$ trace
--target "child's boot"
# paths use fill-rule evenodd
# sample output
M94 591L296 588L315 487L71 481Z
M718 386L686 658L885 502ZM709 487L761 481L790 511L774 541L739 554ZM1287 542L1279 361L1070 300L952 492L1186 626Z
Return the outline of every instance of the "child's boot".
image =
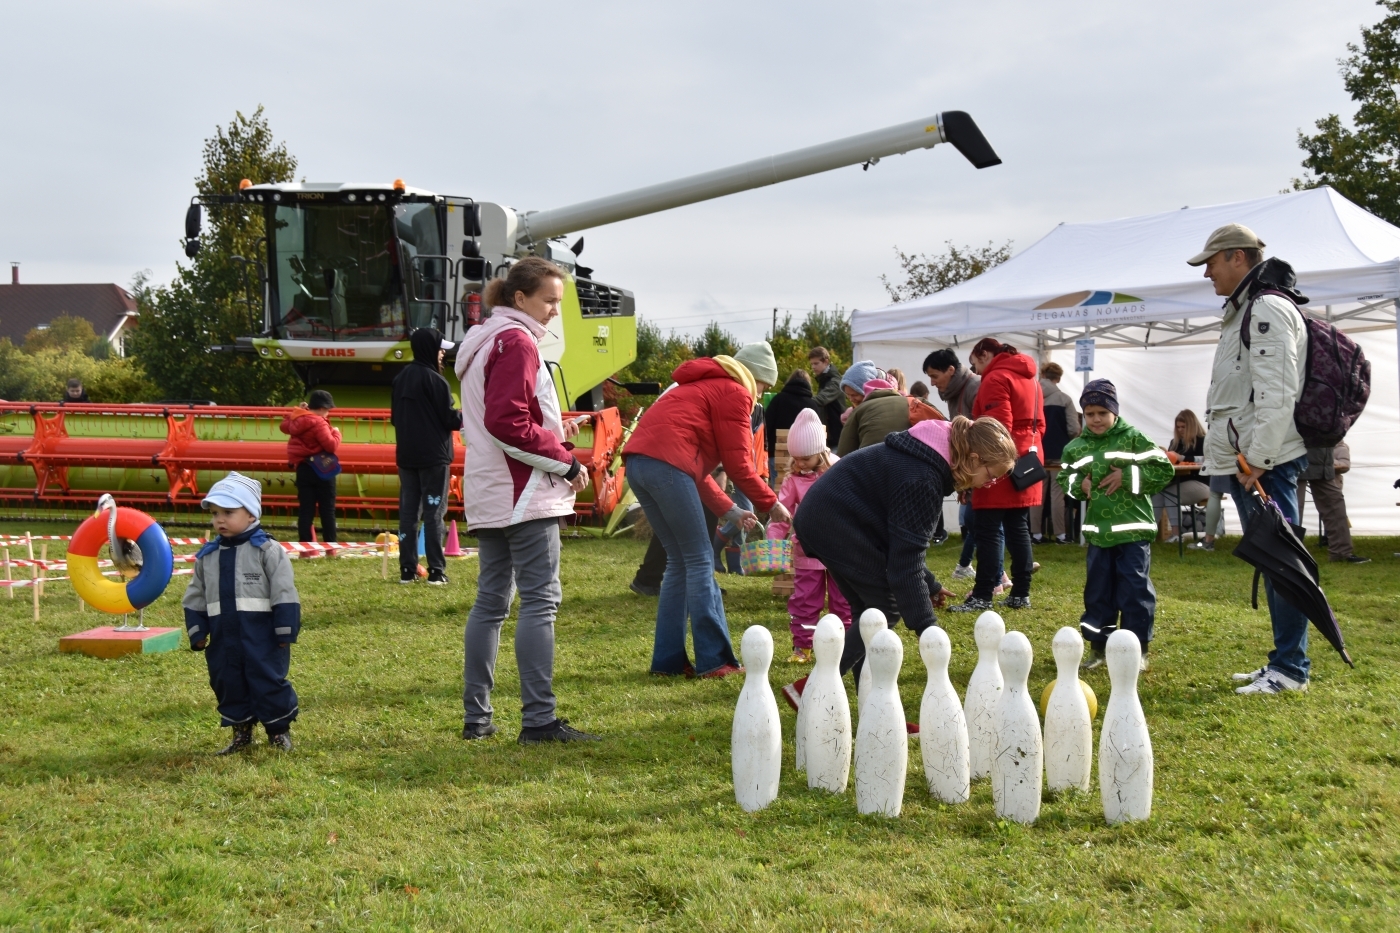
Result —
M291 752L293 745L289 731L290 730L268 735L268 745L275 749L286 752Z
M217 753L222 756L236 753L251 745L253 740L252 736L253 724L249 723L233 725L233 735L231 743Z

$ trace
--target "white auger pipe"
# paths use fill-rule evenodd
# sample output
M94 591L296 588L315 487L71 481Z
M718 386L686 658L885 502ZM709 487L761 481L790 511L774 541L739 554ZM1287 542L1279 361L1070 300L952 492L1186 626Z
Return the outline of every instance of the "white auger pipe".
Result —
M960 111L949 111L927 118L725 168L556 209L521 213L517 239L523 243L536 243L557 236L839 168L950 142L979 170L1001 162L969 115Z

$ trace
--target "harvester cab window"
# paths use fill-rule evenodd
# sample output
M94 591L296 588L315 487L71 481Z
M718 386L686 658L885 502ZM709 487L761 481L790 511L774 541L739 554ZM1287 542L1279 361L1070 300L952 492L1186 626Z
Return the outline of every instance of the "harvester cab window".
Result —
M446 298L445 264L443 260L423 258L444 255L439 215L436 205L425 203L400 203L393 206L396 235L399 243L402 269L409 282L408 322L411 329L428 326L446 329L438 318L445 307L441 302Z
M406 332L402 280L399 274L391 217L387 206L321 205L283 205L275 208L274 227L275 298L280 315L279 337L330 340L401 339Z

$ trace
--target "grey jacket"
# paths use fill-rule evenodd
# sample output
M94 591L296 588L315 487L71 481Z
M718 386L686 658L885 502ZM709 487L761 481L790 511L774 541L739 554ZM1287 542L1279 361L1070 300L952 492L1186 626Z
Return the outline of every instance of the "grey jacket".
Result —
M234 546L224 539L214 539L199 552L191 581L182 600L187 630L192 647L209 636L211 618L237 614L239 623L270 627L277 643L296 642L300 627L300 603L289 558L278 543L258 527L234 539ZM234 571L226 577L225 570Z
M1250 316L1250 348L1245 350L1239 334L1246 303L1244 298L1251 280L1247 278L1226 302L1207 400L1208 431L1205 446L1205 473L1211 475L1237 472L1236 453L1243 453L1252 465L1269 469L1305 455L1306 447L1294 424L1294 408L1300 396L1305 373L1308 333L1299 312L1288 300L1268 294L1254 299Z
M959 415L971 419L973 406L978 391L980 387L981 377L965 368L959 368L950 382L946 390L939 390L939 397L948 404L948 415L950 420Z

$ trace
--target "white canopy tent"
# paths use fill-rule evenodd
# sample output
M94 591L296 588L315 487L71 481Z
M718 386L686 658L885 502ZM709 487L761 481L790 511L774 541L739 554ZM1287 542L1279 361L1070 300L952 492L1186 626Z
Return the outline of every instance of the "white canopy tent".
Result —
M1073 374L1075 340L1094 338L1097 352L1093 377L1110 377L1118 387L1125 418L1165 444L1176 412L1186 407L1202 414L1223 302L1187 259L1199 251L1213 229L1234 221L1251 227L1267 245L1266 253L1288 260L1298 273L1300 290L1313 300L1304 310L1333 321L1360 343L1372 364L1372 395L1367 410L1349 435L1354 467L1347 477L1347 502L1355 532L1363 534L1400 534L1400 494L1390 487L1400 475L1400 355L1396 341L1396 299L1400 297L1400 231L1325 187L1256 200L1096 223L1062 225L1014 258L978 277L928 297L853 314L854 357L905 370L910 381L921 376L922 359L933 349L948 346L966 352L981 336L994 335L1045 361L1058 361L1068 373L1061 385L1074 396L1081 384Z

